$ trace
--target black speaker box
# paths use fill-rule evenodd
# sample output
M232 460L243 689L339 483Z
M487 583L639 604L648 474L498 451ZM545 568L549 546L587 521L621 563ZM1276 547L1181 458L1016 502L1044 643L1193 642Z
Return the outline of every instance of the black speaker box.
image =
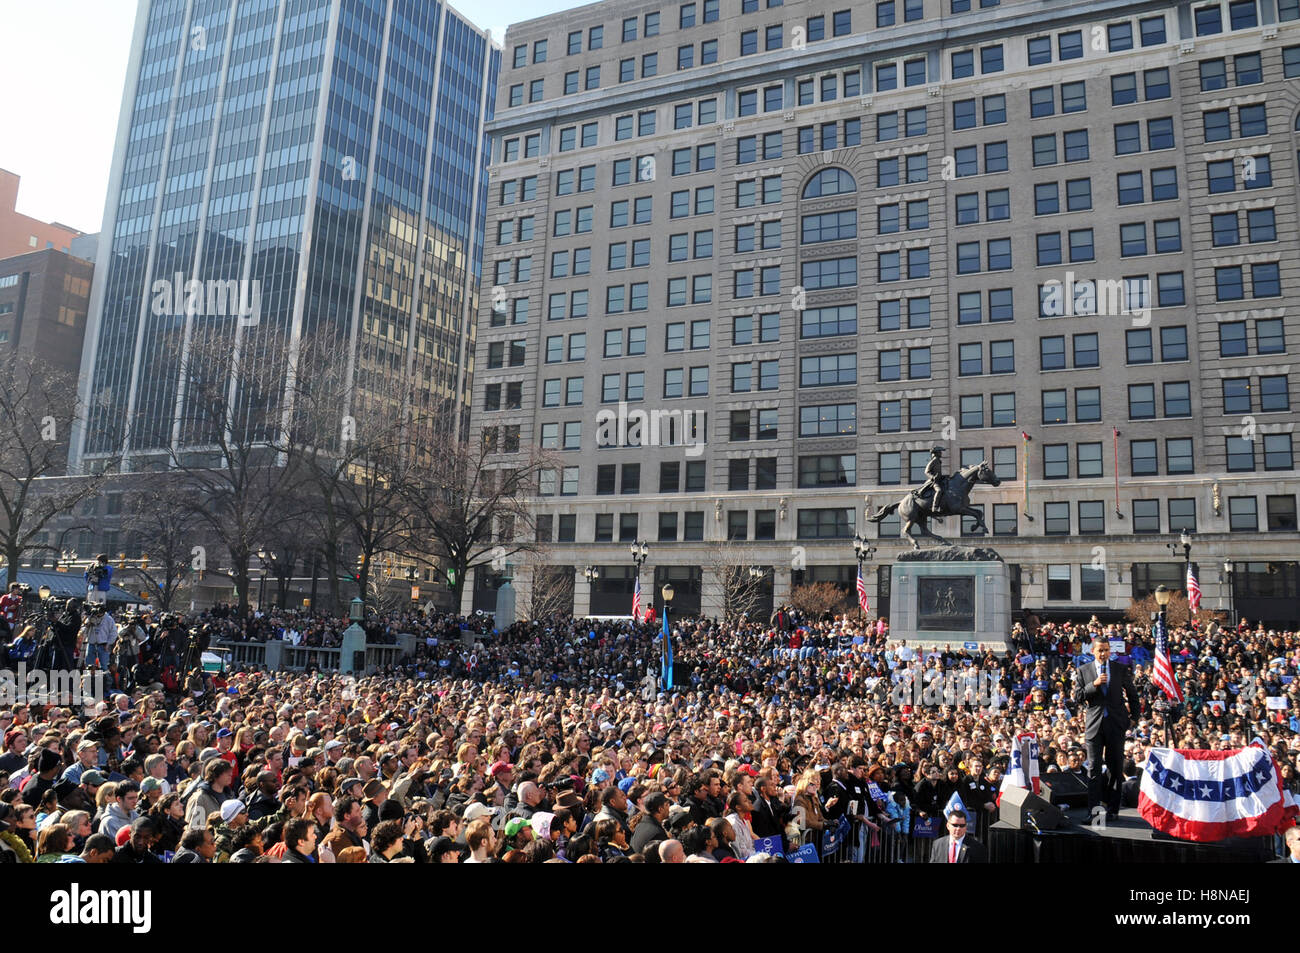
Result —
M1017 829L1033 829L1036 823L1038 830L1054 830L1064 825L1065 818L1061 810L1042 798L1023 788L1011 787L1002 792L1000 801L999 820L1009 824ZM1034 825L1028 822L1029 817L1033 817Z
M1066 772L1055 772L1041 776L1041 782L1048 802L1063 809L1088 808L1088 786L1086 781L1074 774Z

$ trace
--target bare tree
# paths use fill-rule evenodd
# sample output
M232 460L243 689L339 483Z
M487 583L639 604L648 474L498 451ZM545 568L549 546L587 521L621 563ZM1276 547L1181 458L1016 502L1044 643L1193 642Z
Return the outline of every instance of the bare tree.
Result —
M185 493L183 507L206 533L221 544L230 560L229 572L236 589L240 615L248 614L251 559L263 542L269 526L298 518L296 510L299 455L284 444L284 364L282 344L261 325L252 328L238 349L218 335L195 337L178 360L185 383L179 439L169 445L170 464L178 473Z
M149 481L138 494L132 495L123 528L140 547L143 556L136 572L158 596L160 608L166 612L194 569L195 548L198 544L201 528L187 495L174 481L159 477Z
M495 427L462 441L457 431L455 414L436 415L421 446L429 449L410 474L409 510L413 515L405 549L436 570L451 592L454 607L459 609L468 571L482 567L502 567L513 555L536 552L536 519L530 504L538 489L539 480L547 473L554 474L556 464L550 456L499 441Z
M720 611L724 622L731 624L739 620L741 616L754 614L759 608L764 591L770 583L770 567L759 565L753 552L730 541L722 540L711 545L705 560L706 571L711 572L719 584L721 596Z
M1136 625L1149 627L1152 623L1152 618L1160 609L1152 592L1139 599L1131 599L1130 604L1125 611L1125 618ZM1171 627L1189 625L1193 617L1185 590L1173 590L1166 611L1166 623ZM1228 612L1203 608L1195 613L1195 617L1202 625L1214 620L1222 625L1228 623Z
M27 354L14 354L0 362L0 541L7 564L7 583L17 582L19 562L28 550L58 551L58 547L37 541L52 520L99 494L111 465L97 473L57 480L46 479L64 474L68 452L67 440L75 421L81 418L75 377Z
M818 582L799 586L793 589L789 600L790 604L812 619L819 619L827 613L839 613L849 610L850 596L846 591L830 582Z
M531 573L530 589L522 617L527 621L543 620L560 615L569 615L573 612L575 580L573 567L554 566L555 553L552 548L540 543L535 550L524 555L520 568Z

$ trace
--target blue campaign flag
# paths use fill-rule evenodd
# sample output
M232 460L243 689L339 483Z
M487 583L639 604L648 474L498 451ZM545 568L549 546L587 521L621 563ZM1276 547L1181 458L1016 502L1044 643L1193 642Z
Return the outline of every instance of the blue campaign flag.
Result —
M786 854L786 860L790 863L819 863L819 858L814 844L807 844L794 852Z
M662 628L663 650L663 674L664 690L673 688L673 656L670 630L667 611L664 611Z
M824 830L822 841L822 854L830 854L839 848L850 831L850 824L846 816L841 816L837 825L833 828Z
M757 853L764 853L776 856L784 854L782 838L779 834L768 837L754 839L754 851Z
M961 810L969 816L969 814L964 803L957 792L954 792L945 806L943 811L945 819L957 810Z

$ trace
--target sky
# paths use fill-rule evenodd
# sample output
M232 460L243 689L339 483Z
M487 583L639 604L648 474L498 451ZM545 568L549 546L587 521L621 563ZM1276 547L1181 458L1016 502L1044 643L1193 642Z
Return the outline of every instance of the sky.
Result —
M44 221L56 221L89 233L100 230L136 8L136 0L0 0L0 90L4 90L3 132L0 136L0 166L21 176L17 211ZM501 44L507 24L583 5L581 0L530 0L525 6L517 0L453 0L452 6L478 26L491 30L494 40Z

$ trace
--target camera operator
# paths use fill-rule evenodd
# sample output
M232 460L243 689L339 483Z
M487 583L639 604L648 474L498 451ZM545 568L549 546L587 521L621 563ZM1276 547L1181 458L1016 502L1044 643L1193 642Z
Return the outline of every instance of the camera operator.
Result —
M20 630L20 626L22 605L26 591L30 591L30 587L18 582L10 584L7 592L0 599L0 633L7 642Z
M110 660L111 649L118 637L117 624L104 604L91 604L89 608L89 617L93 627L85 637L85 653L84 664L87 669L94 663L101 671L107 671Z
M120 630L112 652L119 676L123 683L123 688L129 691L135 687L134 674L140 660L142 646L147 637L138 623L138 617L133 613L126 616Z
M113 570L109 564L107 554L100 553L96 558L96 562L88 568L84 574L87 587L86 602L93 604L105 604L111 587L111 581Z
M78 634L82 624L82 619L76 600L67 600L60 604L51 598L43 604L43 615L34 625L39 633L37 647L32 666L39 669L74 668Z

